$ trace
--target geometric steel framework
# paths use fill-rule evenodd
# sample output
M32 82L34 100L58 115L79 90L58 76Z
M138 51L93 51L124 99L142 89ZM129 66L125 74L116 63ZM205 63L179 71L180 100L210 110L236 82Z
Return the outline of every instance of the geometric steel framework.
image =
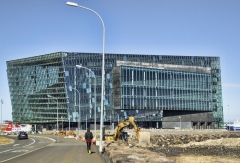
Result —
M164 110L177 110L208 111L213 112L213 121L218 123L223 124L222 92L221 83L220 57L186 56L141 55L125 54L105 54L105 71L104 102L104 122L117 122L117 116L119 115L121 119L129 115L135 115L138 121L161 121L162 119ZM98 53L77 53L59 52L50 54L15 60L7 61L7 73L12 106L12 111L13 121L18 123L47 124L56 123L56 118L57 104L56 100L48 98L47 93L58 99L58 111L59 117L65 122L69 121L74 122L78 122L78 115L79 101L77 89L80 92L81 122L94 122L94 105L96 101L97 112L100 112L101 94L101 77L102 55ZM81 65L92 70L95 73L90 73L85 69L76 69L75 65ZM96 99L94 99L94 77L96 77ZM76 88L69 92L69 86ZM97 124L100 120L99 114L97 114Z
M212 100L211 74L198 73L177 71L167 70L161 70L145 68L121 67L123 76L121 76L122 82L122 86L121 90L122 94L122 109L134 109L163 110L188 110L209 111L213 111Z

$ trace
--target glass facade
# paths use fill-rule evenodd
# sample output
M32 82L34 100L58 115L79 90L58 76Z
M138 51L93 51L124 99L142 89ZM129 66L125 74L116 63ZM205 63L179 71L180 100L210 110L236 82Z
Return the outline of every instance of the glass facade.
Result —
M213 112L213 122L223 123L222 97L221 80L220 57L174 56L150 55L116 54L105 54L105 62L104 121L106 123L117 122L117 116L121 119L130 115L134 115L138 122L155 121L161 121L164 116L164 111L180 111ZM56 123L57 111L59 120L66 122L78 122L79 110L81 115L80 119L82 126L87 122L94 123L94 111L96 103L97 117L97 124L100 120L100 115L101 91L102 55L98 53L74 53L61 52L10 61L7 61L7 72L13 113L13 121L21 123ZM92 72L84 68L77 69L75 65L81 65L91 70ZM46 97L51 94L52 98Z
M7 70L9 87L11 99L12 107L12 111L13 121L17 123L37 123L44 122L51 123L56 122L56 113L59 108L59 117L67 118L67 111L66 98L64 86L64 77L61 57L62 55L58 53L48 55L16 60L7 62ZM52 99L47 98L47 94L56 95L58 100Z
M122 72L123 76L121 76L122 84L122 109L139 109L162 110L190 110L209 111L213 111L212 101L211 80L211 74L196 73L176 71L166 70L160 70L144 68L122 67Z

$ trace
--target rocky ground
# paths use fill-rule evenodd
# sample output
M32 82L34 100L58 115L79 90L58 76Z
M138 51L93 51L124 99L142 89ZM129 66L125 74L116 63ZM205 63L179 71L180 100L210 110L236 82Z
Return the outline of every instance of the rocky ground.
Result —
M187 163L196 162L207 162L212 163L219 162L240 163L240 133L236 132L224 132L226 133L210 134L188 135L182 134L184 135L156 135L151 137L151 144L148 148L152 151L164 153L169 157L175 157L177 162L182 163L189 162Z
M195 163L240 163L240 132L208 132L210 133L202 132L195 132L184 134L187 132L174 132L174 134L168 132L160 134L151 134L151 138L150 143L146 144L139 144L137 139L133 138L135 137L129 139L128 144L124 147L120 144L109 144L106 151L105 156L111 159L107 162L117 162L121 163L130 162L160 162ZM166 160L161 160L159 156L166 158ZM156 158L153 160L148 158ZM111 158L116 158L112 161Z
M173 159L172 160L170 156L169 158L163 153L159 152L155 152L145 148L146 149L137 146L133 146L125 141L119 140L120 141L110 142L105 142L104 147L104 152L103 156L105 159L107 163L147 163L145 162L154 163L175 163L175 158Z

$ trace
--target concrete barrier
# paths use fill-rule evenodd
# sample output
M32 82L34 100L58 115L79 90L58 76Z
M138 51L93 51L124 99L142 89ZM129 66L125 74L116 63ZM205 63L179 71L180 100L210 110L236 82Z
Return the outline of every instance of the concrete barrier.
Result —
M139 132L139 143L150 143L150 132Z

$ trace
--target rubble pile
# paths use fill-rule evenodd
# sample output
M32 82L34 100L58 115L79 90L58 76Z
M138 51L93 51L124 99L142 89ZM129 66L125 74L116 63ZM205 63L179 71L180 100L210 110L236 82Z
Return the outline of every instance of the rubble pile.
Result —
M72 136L76 137L76 135L74 131L72 130L68 131L60 130L58 132L56 131L55 130L54 135L57 135L59 133L60 136Z
M133 163L147 163L145 162L154 163L176 163L174 158L169 157L168 159L164 153L158 152L154 152L147 149L140 148L127 143L128 142L122 141L118 141L114 142L105 142L104 147L104 156L108 161L105 162L116 163L128 163L126 162Z
M155 135L151 135L150 139L150 143L139 143L138 139L134 137L128 139L128 142L122 141L109 142L105 142L104 147L105 151L103 155L107 158L109 163L125 163L129 162L134 163L150 162L157 163L172 163L178 161L179 163L179 158L183 156L193 159L187 156L195 156L195 159L201 156L206 157L211 157L211 161L214 162L215 159L220 158L220 160L224 158L234 159L240 162L240 132L210 133L203 133L205 134L197 133L187 134L182 132L178 134L169 134ZM192 161L194 162L194 158Z
M186 155L190 155L213 156L227 156L231 157L240 158L240 133L226 133L222 134L210 134L188 135L152 135L151 140L152 146L147 147L147 149L152 150L150 151L165 153L168 157L173 156L175 157L183 154Z
M60 130L59 133L60 136L66 136L66 131L62 130ZM56 134L57 134L57 133L56 132Z
M72 136L76 137L76 135L74 131L72 130L66 132L66 136Z

